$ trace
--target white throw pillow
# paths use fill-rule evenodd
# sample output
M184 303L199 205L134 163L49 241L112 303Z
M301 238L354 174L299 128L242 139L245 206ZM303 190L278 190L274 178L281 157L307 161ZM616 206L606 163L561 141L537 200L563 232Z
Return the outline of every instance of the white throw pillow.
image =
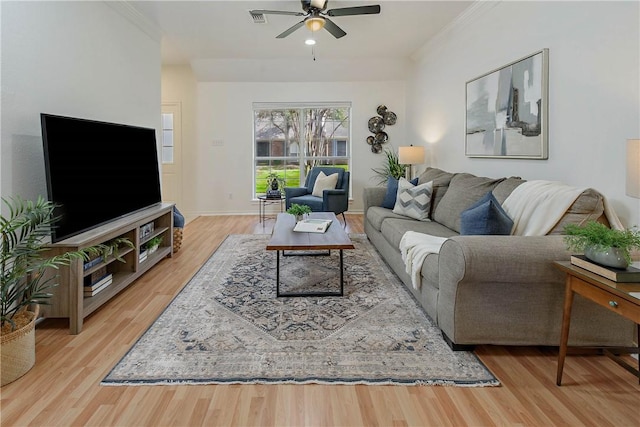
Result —
M404 178L400 178L398 185L398 191L395 205L393 211L394 213L409 217L423 221L429 221L429 215L433 185L433 181L415 186Z
M326 189L335 189L338 179L338 173L336 173L326 176L322 170L318 175L315 182L312 193L312 196L323 197L323 191Z

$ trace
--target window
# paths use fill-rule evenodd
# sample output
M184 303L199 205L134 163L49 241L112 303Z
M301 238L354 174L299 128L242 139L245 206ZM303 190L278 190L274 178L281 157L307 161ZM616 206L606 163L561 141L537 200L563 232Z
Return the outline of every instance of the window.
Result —
M267 176L273 173L284 179L286 186L299 186L304 183L306 175L312 167L324 165L339 167L349 170L350 160L350 122L351 106L346 104L308 105L280 105L254 104L254 197L266 194Z
M174 161L174 132L173 119L174 117L173 113L162 113L162 164L172 164Z

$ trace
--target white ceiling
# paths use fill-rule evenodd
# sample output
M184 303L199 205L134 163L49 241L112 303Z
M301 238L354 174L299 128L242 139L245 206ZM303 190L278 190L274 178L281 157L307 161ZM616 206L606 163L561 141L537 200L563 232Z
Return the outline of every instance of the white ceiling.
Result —
M269 1L129 1L131 6L162 33L162 64L191 64L201 80L207 80L207 69L220 75L221 64L225 65L242 63L246 65L268 62L305 60L312 61L312 49L303 42L312 34L304 26L283 39L275 39L277 35L300 21L304 17L266 14L267 24L255 24L248 12L253 9L278 10L302 12L300 0ZM432 37L444 28L474 2L472 1L411 1L389 0L376 1L362 0L330 0L327 9L377 4L381 5L381 13L376 15L343 16L330 18L348 34L338 40L324 29L314 35L317 42L313 52L318 60L331 61L342 64L340 68L348 68L348 64L364 61L373 64L392 61L405 62Z

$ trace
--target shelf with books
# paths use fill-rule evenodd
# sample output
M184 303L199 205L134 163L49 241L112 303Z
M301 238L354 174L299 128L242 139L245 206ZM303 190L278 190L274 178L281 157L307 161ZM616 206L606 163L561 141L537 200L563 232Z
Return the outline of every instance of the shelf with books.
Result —
M83 319L106 303L165 257L171 257L173 253L173 233L171 232L173 223L173 204L164 203L119 219L89 231L50 245L49 249L55 253L62 253L71 250L76 250L100 244L106 244L120 238L126 238L133 243L133 248L126 246L117 246L117 253L119 260L112 255L107 256L85 270L83 260L78 260L52 274L59 274L58 282L59 286L53 288L51 304L43 309L47 318L70 318L70 332L77 335L82 329ZM93 284L105 270L110 277L111 282L98 290L85 293L85 280ZM162 236L162 242L154 254L149 254L142 262L140 258L140 253L151 238ZM140 238L143 227L153 230Z

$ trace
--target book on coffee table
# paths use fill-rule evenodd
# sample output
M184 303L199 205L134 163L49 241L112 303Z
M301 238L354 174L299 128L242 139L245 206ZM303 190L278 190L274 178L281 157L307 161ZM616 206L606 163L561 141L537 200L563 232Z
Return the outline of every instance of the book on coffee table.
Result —
M332 220L318 219L305 219L297 222L293 230L297 232L303 232L324 233L328 228L332 222Z
M640 269L635 262L626 269L619 269L597 264L589 260L583 255L572 255L570 259L571 263L575 265L591 272L602 276L610 280L617 282L629 283L634 282L640 282Z

